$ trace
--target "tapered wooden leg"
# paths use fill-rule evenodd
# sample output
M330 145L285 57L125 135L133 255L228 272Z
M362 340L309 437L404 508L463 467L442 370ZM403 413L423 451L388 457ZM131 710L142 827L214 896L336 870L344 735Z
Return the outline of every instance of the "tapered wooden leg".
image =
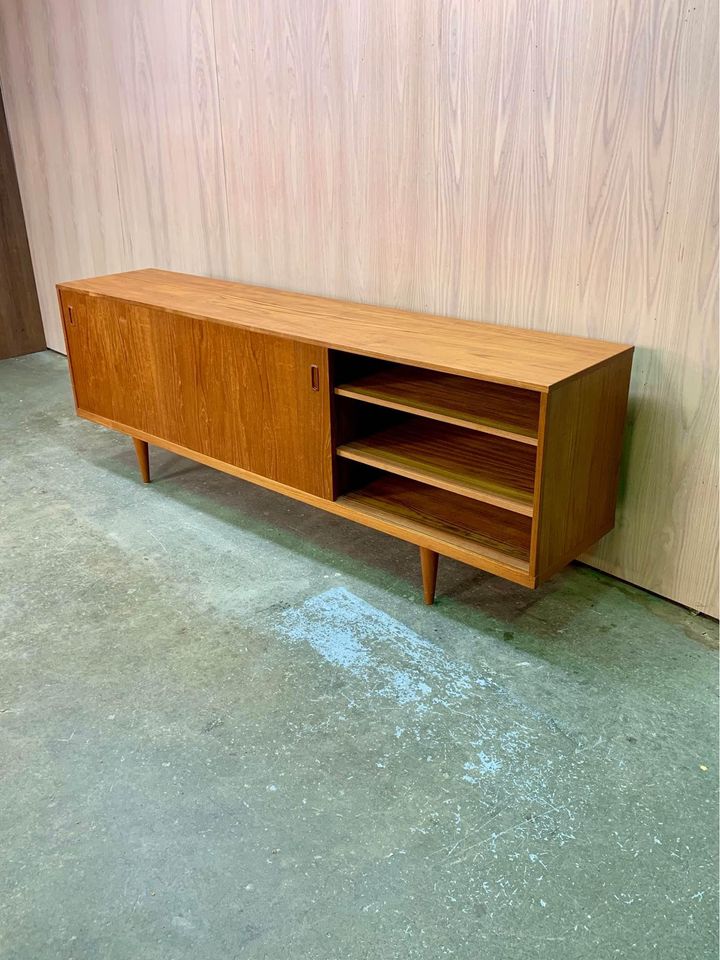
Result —
M150 483L149 456L148 443L137 438L133 438L138 463L141 476L144 483Z
M434 600L436 585L438 561L438 553L427 548L420 547L420 556L423 584L424 602L428 605L432 605Z

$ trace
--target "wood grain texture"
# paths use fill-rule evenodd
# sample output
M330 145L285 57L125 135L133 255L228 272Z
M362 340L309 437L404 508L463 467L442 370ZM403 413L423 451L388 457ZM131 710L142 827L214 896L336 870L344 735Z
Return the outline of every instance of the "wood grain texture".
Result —
M434 551L424 547L419 548L420 555L424 602L427 605L432 605L434 602L436 586L439 554Z
M341 502L396 523L453 542L525 573L529 572L530 519L519 514L513 513L404 478L390 475L383 475L368 484L341 497Z
M123 0L75 0L69 5L38 0L0 0L0 71L48 342L62 348L52 289L56 281L152 264L361 301L637 344L617 527L586 558L589 562L679 601L717 614L717 342L718 6L714 0L689 5L676 0L504 0L489 4L442 0L261 2L254 0Z
M228 216L225 186L225 167L219 110L212 3L208 0L122 0L103 0L99 3L113 89L110 106L114 118L113 139L125 259L134 266L145 265L223 276L228 275Z
M626 412L632 357L622 356L604 367L590 372L581 379L557 387L544 401L547 405L541 429L539 467L534 508L538 525L531 568L540 581L545 579L595 543L614 526L618 477Z
M0 0L0 75L26 221L47 344L53 349L65 351L53 288L57 281L80 269L87 274L126 266L114 155L113 123L114 110L106 67L112 47L106 42L102 13L94 3L53 4L35 0Z
M63 290L61 295L77 408L81 415L91 414L118 423L133 436L151 435L320 497L332 497L332 475L326 350L199 319L171 315L150 308ZM310 366L316 364L326 386L321 392L311 389Z
M0 360L45 349L45 341L21 201L2 100L0 95Z
M48 346L64 351L53 286L68 277L98 274L147 265L227 275L227 214L211 0L122 0L74 0L70 4L31 0L0 0L0 77L7 100L8 119L24 205Z
M147 484L150 482L149 447L146 441L135 438L133 438L134 446L139 469L142 481Z
M441 373L395 365L391 365L379 372L335 387L336 394L479 431L508 438L536 446L537 440L540 398L537 393Z
M536 450L527 445L431 421L412 418L406 422L370 436L343 444L337 448L338 456L352 460L528 516L532 516Z
M178 315L212 319L221 323L291 338L302 342L409 363L542 391L633 349L621 344L425 315L173 272L150 269L66 282L62 289L163 309Z

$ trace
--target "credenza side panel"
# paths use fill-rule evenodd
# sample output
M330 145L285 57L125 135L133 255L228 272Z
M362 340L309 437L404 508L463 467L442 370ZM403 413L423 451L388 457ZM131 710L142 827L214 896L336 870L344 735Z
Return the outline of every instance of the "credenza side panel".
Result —
M321 497L332 498L332 462L327 349L202 319L188 317L114 299L61 291L63 318L78 411L98 415L133 430L142 431L259 475Z
M629 350L606 364L555 388L549 392L541 439L542 455L535 571L539 580L545 579L590 547L614 526L617 491L633 351Z

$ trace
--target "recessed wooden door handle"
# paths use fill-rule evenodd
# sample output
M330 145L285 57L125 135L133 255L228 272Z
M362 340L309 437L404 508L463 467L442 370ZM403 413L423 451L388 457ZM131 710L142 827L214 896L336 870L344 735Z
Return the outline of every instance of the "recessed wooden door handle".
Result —
M310 366L311 382L311 386L313 391L319 391L319 373L318 366L314 364Z
M74 325L73 309L72 306L68 306L68 320L70 325Z

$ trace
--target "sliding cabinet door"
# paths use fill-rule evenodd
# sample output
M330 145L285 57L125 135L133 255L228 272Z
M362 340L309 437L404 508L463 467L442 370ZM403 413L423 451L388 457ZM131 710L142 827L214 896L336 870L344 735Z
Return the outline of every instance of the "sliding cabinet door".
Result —
M325 349L202 319L183 316L121 301L62 291L61 304L78 411L106 419L127 432L139 431L321 497L332 498L332 460L330 436L328 361Z

